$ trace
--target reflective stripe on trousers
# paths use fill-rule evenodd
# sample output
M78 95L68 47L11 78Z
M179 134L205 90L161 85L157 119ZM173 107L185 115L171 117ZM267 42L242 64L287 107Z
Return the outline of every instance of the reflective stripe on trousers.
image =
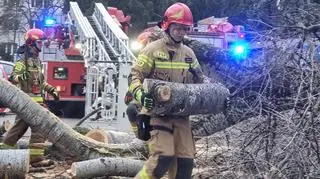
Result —
M41 104L42 103L44 103L44 100L42 96L36 96L33 94L29 94L30 98L34 101Z
M43 156L44 154L44 149L42 149L30 148L29 150L30 154L29 152L30 156Z

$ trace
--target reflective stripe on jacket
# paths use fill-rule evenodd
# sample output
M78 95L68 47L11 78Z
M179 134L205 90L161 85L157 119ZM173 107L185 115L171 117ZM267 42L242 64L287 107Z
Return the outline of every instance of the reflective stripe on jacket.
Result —
M155 41L148 44L141 52L138 56L137 60L133 66L131 74L132 76L132 80L128 90L133 93L135 89L142 87L142 83L145 78L149 78L156 79L173 82L184 83L203 83L203 73L200 66L198 61L195 56L194 52L188 47L182 44L183 43L178 44L174 43L167 35L163 38Z
M39 103L44 103L44 99L43 96L36 96L30 95L31 99L36 102Z
M39 58L30 58L27 60L24 59L24 55L22 55L20 60L16 62L15 66L13 71L12 78L19 88L23 91L27 93L34 93L36 87L40 93L44 90L45 91L50 92L54 87L44 81L44 77L42 73L42 68L41 63ZM18 79L25 73L27 77L27 80L22 81Z

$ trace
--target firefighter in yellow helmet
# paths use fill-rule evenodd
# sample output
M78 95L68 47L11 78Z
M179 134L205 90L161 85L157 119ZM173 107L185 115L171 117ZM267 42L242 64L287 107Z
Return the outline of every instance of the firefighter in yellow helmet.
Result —
M184 3L175 3L166 10L161 28L166 32L163 38L150 43L141 51L136 62L132 68L131 74L132 78L129 88L135 98L141 105L147 109L152 109L154 102L151 95L145 93L142 88L142 83L145 78L150 78L179 83L203 83L203 73L193 51L188 47L181 43L188 30L193 23L193 18L190 9ZM175 178L180 179L190 179L192 171L195 151L190 122L187 117L171 116L155 116L153 113L150 120L150 138L148 142L150 156L139 173L137 174L136 178L149 179L161 178L168 171L170 166L172 166L172 162L176 160L177 169Z
M39 57L39 52L41 52L42 42L45 38L45 34L42 30L38 29L31 29L25 33L25 44L18 49L18 53L20 54L20 59L16 63L13 71L9 80L23 91L29 95L33 100L43 105L44 101L43 92L45 91L52 95L55 100L59 100L59 95L55 88L44 81L44 77L42 73L42 66ZM49 164L48 160L44 160L44 148L38 148L32 145L34 143L44 143L45 139L35 130L37 129L32 129L31 133L30 142L30 161L31 165L37 163L37 165L45 164ZM14 125L7 133L4 138L3 142L3 146L14 146L17 142L24 134L27 131L28 127L24 120L17 117Z

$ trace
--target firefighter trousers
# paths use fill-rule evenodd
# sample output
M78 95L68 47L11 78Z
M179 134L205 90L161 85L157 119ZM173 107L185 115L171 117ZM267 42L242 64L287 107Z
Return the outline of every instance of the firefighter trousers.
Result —
M3 143L8 145L12 146L16 145L17 141L24 135L28 128L28 125L25 123L26 122L17 116L15 120L15 124L12 127L6 134L4 137ZM44 150L44 148L41 148L37 147L31 145L34 143L43 143L45 142L45 138L39 133L38 133L33 130L31 130L31 135L29 143L30 153L30 163L38 162L39 161L43 160Z
M193 161L195 152L195 148L189 120L185 117L172 117L167 116L163 117L152 118L150 122L152 129L150 132L151 137L148 142L149 152L149 159L145 163L143 167L140 171L135 178L138 179L159 179L165 175L169 169L169 179L191 179L191 175L193 166Z

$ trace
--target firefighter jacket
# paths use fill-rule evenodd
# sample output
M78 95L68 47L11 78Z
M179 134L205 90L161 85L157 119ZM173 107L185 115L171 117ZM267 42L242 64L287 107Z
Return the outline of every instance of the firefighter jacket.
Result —
M42 68L40 59L38 57L34 58L35 57L26 59L24 55L25 54L22 54L20 59L15 64L11 78L12 82L17 85L18 89L19 88L30 96L37 102L43 103L43 91L49 92L50 93L54 91L54 87L44 81L44 77L42 73ZM21 77L24 76L23 78Z
M129 91L133 93L137 89L142 88L143 79L148 78L180 83L203 83L203 76L204 76L199 63L195 56L194 52L190 48L186 46L181 43L175 43L166 33L163 38L150 43L142 50L138 56L137 60L132 68L131 75L131 81L129 87Z

